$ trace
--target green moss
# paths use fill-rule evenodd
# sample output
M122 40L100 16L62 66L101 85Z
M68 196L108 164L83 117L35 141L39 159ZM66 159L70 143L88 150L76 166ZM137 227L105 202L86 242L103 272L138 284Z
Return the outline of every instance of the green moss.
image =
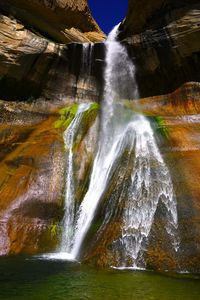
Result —
M147 114L146 114L143 112L137 107L133 107L133 103L128 100L124 100L123 103L124 107L126 108L133 113L138 114L144 115L144 116L150 120L152 124L155 131L163 137L167 139L169 139L170 135L170 131L167 127L164 120L165 119L160 116L154 116Z
M63 128L66 130L74 118L77 112L78 108L78 104L76 103L68 107L63 108L59 111L60 115L60 118L54 123L54 127L57 128ZM95 102L91 104L89 109L88 110L84 112L83 119L83 127L88 127L88 123L90 123L96 118L97 112L99 109L99 104Z
M170 133L170 131L168 127L167 129L164 119L160 116L150 116L152 117L148 117L153 123L155 130L162 136L167 139L169 139Z
M83 116L82 123L82 127L85 134L89 128L96 118L98 111L100 107L98 103L92 103L89 109L85 111Z
M58 224L52 224L49 226L50 234L52 239L56 238L58 235L58 230L59 232L58 228Z
M80 127L77 133L77 135L74 139L75 141L73 147L73 149L82 141L85 135L88 131L92 124L96 118L100 106L98 103L94 102L95 103L91 103L89 108L83 114ZM54 123L54 127L57 128L61 128L65 130L66 130L75 117L79 106L80 105L76 103L72 105L71 106L62 108L59 112L60 114L60 118ZM63 150L68 151L67 145L66 144Z
M78 107L78 103L77 105L76 103L68 107L66 107L64 108L59 111L60 115L59 121L58 119L54 124L54 127L57 128L62 128L67 129L70 124L74 118L77 112Z

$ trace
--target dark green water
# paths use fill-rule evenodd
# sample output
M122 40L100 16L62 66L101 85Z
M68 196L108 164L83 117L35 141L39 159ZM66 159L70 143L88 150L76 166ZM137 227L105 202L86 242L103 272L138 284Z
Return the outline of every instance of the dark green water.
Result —
M130 271L108 270L105 271L89 268L80 264L74 264L62 261L51 261L34 259L20 258L0 258L0 299L13 299L27 300L31 299L42 300L77 300L81 299L104 300L174 300L196 300L200 299L200 278L197 276L190 277L186 276L164 276L151 272L138 272Z

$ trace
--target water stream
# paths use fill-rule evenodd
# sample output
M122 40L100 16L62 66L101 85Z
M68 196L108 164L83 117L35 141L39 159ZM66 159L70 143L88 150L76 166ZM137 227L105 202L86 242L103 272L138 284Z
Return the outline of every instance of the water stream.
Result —
M139 106L137 101L139 97L135 75L135 66L129 58L125 47L116 40L118 31L117 25L109 35L105 43L106 49L105 85L101 113L101 118L98 147L91 174L88 190L77 211L75 210L74 191L73 150L73 143L81 123L84 112L89 108L89 104L81 104L74 119L64 134L65 143L68 148L65 205L65 214L63 222L63 230L61 246L59 252L53 257L68 259L79 259L81 248L104 194L125 150L127 151L127 155L134 155L131 172L130 186L126 189L126 197L122 214L121 236L113 242L113 254L117 255L118 261L114 267L124 268L129 267L137 268L139 260L145 250L159 201L163 203L166 208L166 230L170 236L172 244L176 251L178 247L177 230L178 222L177 217L176 200L169 171L159 151L149 120L142 115L126 109L121 103L121 99L135 99L135 107ZM106 213L104 220L100 229L106 226L109 222L113 211L119 209L112 204L107 207L110 211Z
M75 205L74 190L75 188L74 183L74 179L73 156L73 147L77 133L81 123L85 111L89 109L91 104L80 104L75 117L67 129L64 134L64 141L67 148L66 171L66 176L65 199L65 213L63 221L63 227L61 243L60 251L65 253L70 251L72 244L72 240L74 233L75 210Z
M54 259L61 259L72 260L75 258L70 253L71 248L72 246L72 242L74 234L75 224L75 212L76 214L75 205L75 200L74 193L75 195L74 172L74 166L73 161L74 157L73 152L73 146L75 142L84 114L90 107L92 103L84 103L79 105L75 116L73 120L69 126L64 133L64 141L66 149L66 174L65 193L64 212L65 210L64 217L62 223L62 231L61 244L57 252L43 255L43 257Z
M118 29L117 25L109 35L106 44L106 48L107 52L106 57L105 80L105 85L102 109L102 113L100 134L98 151L94 163L91 176L89 188L82 202L78 213L75 234L73 240L73 246L71 252L70 252L73 257L78 257L81 246L87 232L94 217L96 210L110 178L115 170L115 163L122 153L125 145L124 139L127 129L127 125L119 116L121 113L121 106L116 106L117 101L122 95L124 89L131 99L135 95L137 86L134 79L134 67L132 63L130 64L127 53L121 45L115 41Z
M166 230L170 237L172 245L177 252L179 244L177 233L178 222L177 218L176 199L173 189L173 185L171 179L169 171L159 151L154 135L153 131L148 120L143 115L135 115L133 120L129 124L129 137L131 136L133 141L131 147L133 147L135 154L134 164L132 168L131 181L130 185L127 191L123 214L122 231L121 238L114 242L114 248L118 255L118 267L122 268L131 267L136 268L141 267L145 267L145 263L142 260L142 264L138 261L142 256L148 242L148 238L150 233L159 201L163 203L166 209Z

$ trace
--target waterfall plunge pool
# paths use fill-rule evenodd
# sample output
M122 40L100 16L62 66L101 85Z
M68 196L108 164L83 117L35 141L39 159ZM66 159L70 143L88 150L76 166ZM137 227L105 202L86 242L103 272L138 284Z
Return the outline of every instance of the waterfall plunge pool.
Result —
M116 270L111 269L107 270L100 270L76 263L68 262L60 260L44 260L33 257L2 257L0 260L0 299L4 300L8 299L33 300L80 300L84 299L101 300L171 300L196 300L200 299L200 277L189 275L163 275L153 272L144 271Z

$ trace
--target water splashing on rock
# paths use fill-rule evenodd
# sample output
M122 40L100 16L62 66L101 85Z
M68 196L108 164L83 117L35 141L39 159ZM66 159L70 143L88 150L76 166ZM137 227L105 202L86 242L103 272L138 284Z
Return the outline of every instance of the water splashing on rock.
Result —
M73 154L72 147L74 136L80 123L81 113L79 112L65 135L65 142L71 146L67 163L68 169L66 191L66 213L64 221L65 231L63 234L61 249L69 252L71 257L75 258L79 258L82 245L97 211L111 178L116 171L121 158L125 151L130 155L134 155L133 164L131 167L130 183L126 191L126 196L122 213L122 220L121 235L117 240L113 241L113 253L119 257L115 267L138 267L138 260L143 253L150 233L159 201L163 203L167 210L167 224L166 229L171 238L173 246L177 249L178 245L177 234L177 219L176 200L169 171L159 151L149 120L143 116L127 110L123 106L120 102L121 99L135 99L136 107L138 106L137 101L139 97L135 75L135 67L129 58L125 47L116 40L118 32L118 26L116 26L110 34L105 44L107 53L106 54L105 83L101 115L101 122L98 149L94 162L91 174L88 190L76 214L75 212L73 194ZM107 214L99 231L108 224L109 218L112 214ZM111 210L117 210L117 207L112 206Z
M65 213L63 221L63 229L61 243L61 252L69 252L71 248L72 238L74 234L75 209L75 205L74 190L75 189L74 182L74 178L73 155L73 147L78 130L81 124L82 119L85 111L89 109L91 104L80 104L75 117L67 129L64 134L64 140L67 152L66 171L66 177L65 200Z
M153 131L148 120L143 115L135 115L133 121L129 123L129 134L131 134L133 141L131 146L135 153L135 157L131 177L131 182L127 192L123 213L122 232L121 238L113 243L115 251L118 252L118 262L120 267L132 266L134 268L139 268L138 261L141 257L145 249L152 226L159 201L163 202L166 208L167 225L166 229L171 239L172 244L177 251L178 247L177 227L178 225L176 203L176 198L173 190L173 186L169 171L159 151L159 149L156 143Z

